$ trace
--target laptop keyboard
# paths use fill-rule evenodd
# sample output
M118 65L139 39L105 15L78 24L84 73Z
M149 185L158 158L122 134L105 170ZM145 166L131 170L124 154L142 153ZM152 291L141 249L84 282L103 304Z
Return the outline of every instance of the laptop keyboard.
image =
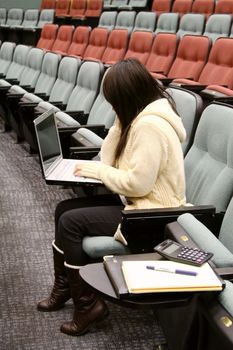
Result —
M74 163L72 160L66 159L68 160L63 159L63 161L54 169L53 173L53 177L57 178L61 180L66 179L71 179L71 177L75 179L75 177L73 174L74 168L76 163L77 163L74 159Z

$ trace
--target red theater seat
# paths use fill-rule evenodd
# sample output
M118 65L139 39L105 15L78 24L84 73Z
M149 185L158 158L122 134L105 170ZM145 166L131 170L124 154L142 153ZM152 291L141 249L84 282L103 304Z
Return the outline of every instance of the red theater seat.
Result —
M70 6L70 0L57 0L56 3L55 12L55 16L58 17L66 17L64 16L68 15Z
M155 37L153 43L150 54L145 64L147 68L153 76L153 73L159 72L165 75L167 75L172 64L175 58L176 53L179 40L175 34L171 33L158 33Z
M204 14L206 18L207 19L210 15L214 13L215 5L215 0L196 0L193 2L192 9L192 13Z
M174 0L172 7L172 12L177 13L181 16L187 13L191 12L192 4L193 4L193 0Z
M136 58L143 64L145 64L149 56L151 49L153 41L153 34L150 32L136 31L131 34L131 35L127 52L126 53L124 59L131 58Z
M56 39L53 45L51 50L58 53L63 54L67 54L67 52L72 40L73 30L74 32L74 27L70 25L61 25L58 30Z
M153 0L152 5L151 11L156 12L157 16L160 17L158 16L162 13L169 13L171 9L172 4L172 0Z
M40 11L44 9L55 9L56 5L56 0L42 0L40 8Z
M113 29L110 34L108 39L107 46L103 54L102 58L102 62L110 65L115 63L119 60L123 59L127 49L128 45L128 30L120 29Z
M51 50L56 38L58 29L58 25L54 24L45 24L41 32L40 37L37 43L36 47L39 48L47 50Z
M200 75L202 70L205 65L208 58L210 47L210 38L202 36L197 36L185 35L180 41L177 52L176 57L167 76L167 78L171 79L180 78L186 78L193 79L194 81L198 79ZM156 76L159 80L165 78L163 75L158 75Z
M72 39L72 41L69 47L67 54L76 56L83 57L84 52L88 44L89 40L90 32L91 32L91 28L87 26L77 26L75 30Z
M97 28L97 27L92 30L89 38L89 42L83 56L83 59L88 60L101 60L105 49L106 49L107 42L109 33L107 29L105 28Z

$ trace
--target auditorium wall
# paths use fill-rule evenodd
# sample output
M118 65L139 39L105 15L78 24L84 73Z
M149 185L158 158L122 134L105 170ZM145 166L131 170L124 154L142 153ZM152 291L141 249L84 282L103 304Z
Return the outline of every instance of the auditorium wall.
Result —
M7 8L7 9L14 8L23 8L24 10L26 9L39 8L41 3L41 0L0 0L0 7Z

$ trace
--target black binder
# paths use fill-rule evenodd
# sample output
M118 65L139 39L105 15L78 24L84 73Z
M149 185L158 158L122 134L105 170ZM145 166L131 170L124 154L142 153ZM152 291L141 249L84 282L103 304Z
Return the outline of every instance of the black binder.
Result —
M116 294L118 298L122 298L129 295L128 289L125 282L122 270L122 261L131 260L131 261L146 260L159 260L163 258L158 254L156 253L147 253L145 254L141 254L119 255L114 255L104 256L103 261L104 266L107 274Z

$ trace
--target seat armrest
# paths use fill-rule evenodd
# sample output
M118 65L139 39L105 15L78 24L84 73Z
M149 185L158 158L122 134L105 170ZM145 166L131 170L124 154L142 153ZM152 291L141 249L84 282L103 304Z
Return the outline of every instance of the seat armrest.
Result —
M218 267L214 268L214 269L218 275L222 277L223 279L228 280L232 280L233 278L233 266L229 266L227 267L220 267L222 268Z
M19 80L15 79L6 79L6 81L12 85L19 85Z
M24 102L20 101L19 104L19 108L28 108L33 109L39 104L35 102L34 103L32 102Z
M128 243L129 247L132 252L148 252L152 251L154 246L155 246L165 239L165 226L170 223L177 220L178 216L185 213L190 213L192 214L205 224L212 221L215 214L215 207L211 205L209 206L192 206L172 208L147 209L143 210L123 210L122 214L121 231Z
M20 93L22 94L18 93L9 93L11 92L7 93L7 98L10 99L21 99L22 98L24 94Z
M167 86L171 83L173 79L169 78L159 78L159 79L163 85Z
M62 101L54 101L50 102L50 103L55 106L61 110L63 110L64 111L66 107L65 103L64 105Z
M65 111L65 113L66 113L77 121L81 124L85 124L87 123L88 115L90 114L85 114L84 111Z
M70 147L69 150L69 158L78 159L91 159L96 156L99 152L100 151L100 147Z
M206 85L202 85L182 84L177 83L176 85L177 85L185 89L190 90L194 92L198 93L206 88Z
M6 75L2 73L0 73L0 79L5 79Z

